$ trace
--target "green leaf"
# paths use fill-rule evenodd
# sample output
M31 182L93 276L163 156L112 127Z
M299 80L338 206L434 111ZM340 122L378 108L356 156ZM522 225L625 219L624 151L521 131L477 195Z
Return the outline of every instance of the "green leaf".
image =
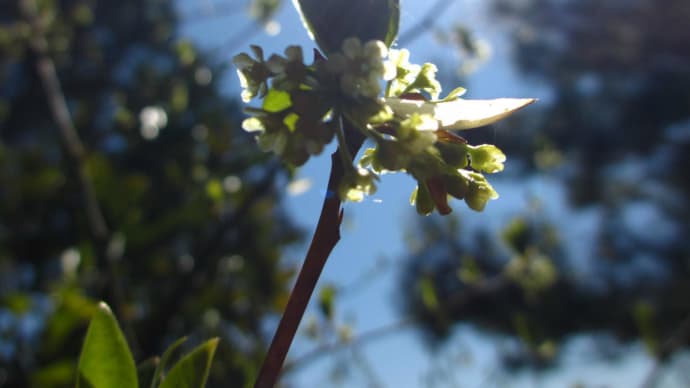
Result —
M186 336L179 339L167 348L160 360L159 364L154 372L151 382L150 388L155 388L160 380L161 380L161 376L173 354L187 339Z
M319 308L324 316L329 320L333 320L334 312L335 297L338 290L332 285L325 285L321 290L318 299L319 304Z
M398 33L400 14L400 0L293 0L294 5L298 11L310 36L327 55L340 50L344 40L351 37L359 38L362 43L372 40L380 40L390 47Z
M270 89L266 95L263 104L263 109L268 112L273 113L280 112L292 106L291 98L289 93L287 92L274 89Z
M137 376L139 385L143 387L148 385L154 378L156 372L160 364L160 358L156 356L147 359L137 365Z
M117 322L109 307L103 302L101 302L88 328L79 360L78 369L78 375L76 387L103 388L138 388L137 372L133 358L122 332L119 327Z
M434 310L438 309L439 305L436 289L432 279L427 276L423 276L419 281L419 290L422 298L422 302L426 308L430 310Z
M199 346L185 356L178 362L173 367L160 385L160 388L199 388L204 387L210 370L211 362L219 340L218 338L214 338Z
M438 122L438 129L451 130L461 130L475 128L491 124L508 116L520 109L536 101L535 99L517 99L505 98L490 100L474 100L458 99L440 102L394 98L386 98L385 103L389 105L398 116L409 117L414 113L432 115Z

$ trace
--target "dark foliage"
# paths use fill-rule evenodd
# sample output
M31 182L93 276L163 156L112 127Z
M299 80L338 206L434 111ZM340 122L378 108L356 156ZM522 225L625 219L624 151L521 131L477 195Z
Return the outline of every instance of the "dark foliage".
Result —
M276 183L287 179L284 169L255 148L253 139L240 129L240 105L218 93L218 81L227 66L196 50L192 44L176 37L177 19L170 1L117 1L64 0L38 2L38 23L30 24L15 1L0 1L0 323L0 386L73 387L76 360L84 330L97 300L104 299L114 308L135 351L136 362L159 353L181 335L191 335L190 347L211 336L222 337L208 386L242 386L252 381L265 347L260 329L262 320L282 308L292 270L278 265L281 248L300 236L282 211ZM64 97L86 152L75 160L67 152L36 68L41 55L29 42L37 37L47 39L47 55L55 65ZM95 230L86 210L89 197L80 181L81 171L91 183L108 227L104 234Z

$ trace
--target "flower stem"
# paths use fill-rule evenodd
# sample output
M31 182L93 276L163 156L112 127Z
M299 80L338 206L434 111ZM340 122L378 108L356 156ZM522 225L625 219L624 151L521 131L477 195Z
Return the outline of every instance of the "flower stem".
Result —
M328 183L326 196L323 203L320 217L310 246L281 320L272 341L255 384L253 388L273 388L277 382L285 359L319 277L332 250L340 239L340 225L342 218L341 200L338 196L337 189L344 173L344 169L352 163L351 155L356 154L365 139L362 134L348 126L340 125L339 147L331 156L331 170ZM347 155L350 159L345 161L342 155Z

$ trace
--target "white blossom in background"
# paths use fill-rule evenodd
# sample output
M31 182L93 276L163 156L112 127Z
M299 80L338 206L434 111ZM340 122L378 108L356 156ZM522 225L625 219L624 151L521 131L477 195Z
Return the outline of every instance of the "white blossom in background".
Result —
M158 106L149 106L142 109L139 115L140 125L140 132L143 138L148 140L152 140L158 137L161 129L162 129L166 126L168 121L166 113L164 109Z

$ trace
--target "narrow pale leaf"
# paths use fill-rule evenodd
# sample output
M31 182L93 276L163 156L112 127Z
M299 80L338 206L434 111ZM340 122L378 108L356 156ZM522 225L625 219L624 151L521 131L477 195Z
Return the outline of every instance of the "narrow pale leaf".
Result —
M137 373L139 384L142 388L150 384L149 383L153 381L156 369L160 364L160 357L152 357L145 360L137 365Z
M392 108L397 116L408 117L414 113L431 115L436 119L439 125L437 129L450 130L461 130L475 128L491 124L508 116L520 109L536 101L536 99L513 99L505 98L490 100L475 100L457 99L450 101L435 102L394 98L386 98L385 102Z
M166 349L157 366L154 372L151 382L150 388L155 388L160 380L161 380L161 376L171 358L173 354L187 339L187 336L181 338L176 341Z
M105 303L101 302L88 328L79 360L78 369L77 388L138 388L137 370L130 350L114 316L109 308Z
M381 40L389 47L397 37L400 14L400 7L399 0L293 0L293 4L298 11L307 30L312 38L326 54L332 53L340 50L344 40L351 37L358 37L363 43L372 40Z
M160 385L160 388L200 388L204 387L209 373L212 359L219 341L217 337L204 343L193 350L177 362L170 371Z

